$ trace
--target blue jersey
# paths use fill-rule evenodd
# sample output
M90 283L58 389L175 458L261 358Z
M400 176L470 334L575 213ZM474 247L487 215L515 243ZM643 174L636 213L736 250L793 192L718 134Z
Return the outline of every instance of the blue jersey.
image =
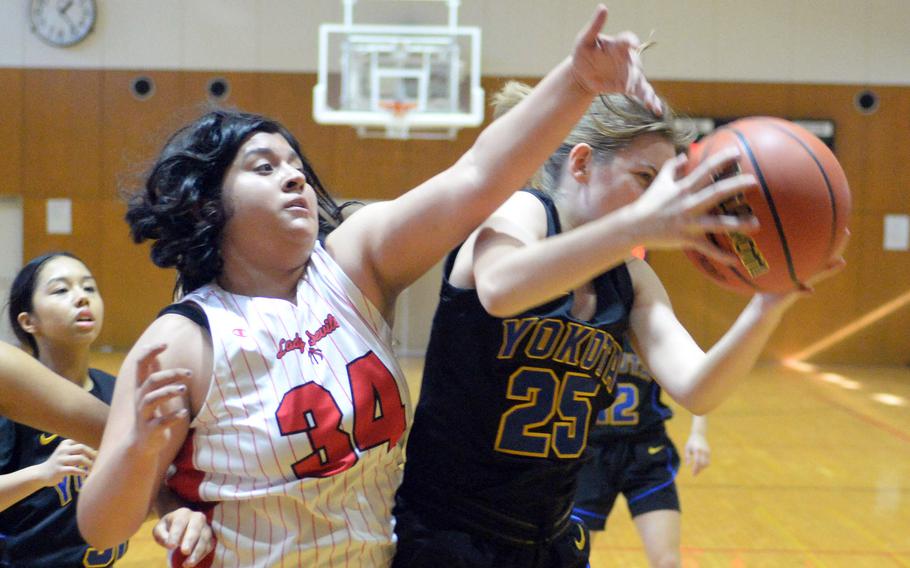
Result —
M502 319L487 314L473 289L459 289L447 282L457 251L447 259L439 306L434 318L419 400L407 448L407 462L400 496L411 503L433 502L449 521L454 517L477 517L496 514L537 527L552 525L570 508L589 430L597 414L612 402L616 375L622 352L620 340L627 328L633 297L631 278L624 264L597 277L593 282L597 300L595 315L587 322L570 315L574 295L570 293L514 317ZM547 211L549 236L561 231L553 202L534 191Z
M615 401L612 406L598 413L596 424L591 430L590 437L591 442L607 442L619 438L632 437L663 429L665 421L672 417L672 410L661 401L661 388L631 348L627 344L618 372Z
M103 567L111 565L126 552L127 542L113 549L98 551L83 540L78 530L76 518L76 503L83 480L77 476L68 476L55 486L40 489L0 513L0 535L3 551L0 566L7 567L62 568ZM46 461L62 440L59 436L34 429L30 427L0 418L0 474L8 474ZM92 395L109 404L113 395L114 377L97 369L90 369L89 374L93 382Z

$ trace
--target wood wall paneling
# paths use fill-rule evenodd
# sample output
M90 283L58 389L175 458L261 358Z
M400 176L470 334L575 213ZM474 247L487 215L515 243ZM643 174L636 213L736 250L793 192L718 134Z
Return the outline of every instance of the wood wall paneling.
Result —
M95 270L106 309L106 320L97 344L123 349L129 348L162 308L171 302L176 273L173 269L164 269L154 266L149 257L150 247L149 242L138 246L130 240L127 226L123 219L126 210L125 203L117 198L103 201L103 229L108 238L99 244L104 259Z
M109 308L102 343L128 347L170 296L174 272L153 267L146 246L135 246L129 241L117 188L140 178L167 135L211 106L205 88L213 77L225 77L231 86L224 104L282 120L297 137L329 190L342 198L392 199L452 164L472 144L480 129L464 129L454 141L417 141L361 140L351 128L316 125L311 118L313 74L273 73L0 69L1 110L0 141L6 150L0 159L1 192L25 196L25 255L30 257L50 249L68 249L83 257L98 277ZM661 81L657 89L679 110L688 115L725 117L755 115L830 118L837 122L836 152L847 174L854 194L853 238L845 271L791 310L768 346L768 356L780 356L801 348L904 292L910 279L910 253L882 251L882 219L885 213L907 213L906 187L910 184L910 160L906 159L907 133L910 129L910 89L902 87ZM652 254L652 263L665 284L680 318L704 347L713 343L730 325L747 300L714 286L677 251ZM910 358L902 338L907 336L907 311L895 313L816 357L830 362L903 363ZM44 198L64 196L73 198L74 234L69 236L46 235ZM872 88L882 99L877 113L862 116L853 106L853 96L863 88ZM129 83L140 73L154 78L155 95L140 102L129 93ZM505 79L489 77L482 81L489 97ZM430 318L432 305L408 312L416 318Z
M93 266L106 304L106 321L97 344L128 348L164 305L169 303L174 282L174 271L158 269L150 262L148 245L137 245L132 242L125 219L125 196L140 188L145 174L166 139L173 131L195 115L194 102L187 95L186 76L181 73L158 71L125 71L105 70L103 84L104 119L102 132L103 214L100 225L107 237L98 243L104 259L98 266ZM147 77L154 83L152 96L139 100L131 91L132 82L139 77Z
M97 272L105 261L99 244L105 240L104 230L100 222L104 215L101 204L102 200L93 198L77 197L72 198L72 235L46 234L46 198L26 195L23 200L23 228L25 237L23 241L23 258L25 262L41 254L52 251L68 251L82 259L93 273Z
M25 72L24 115L22 134L24 139L24 190L27 196L97 198L103 195L100 172L101 94L101 72L92 70L30 69Z
M186 79L183 74L163 71L128 71L106 70L103 75L102 97L103 103L102 148L102 168L104 196L110 199L119 197L121 189L129 191L141 183L142 176L169 135L193 115L184 108L193 105L187 99L184 86ZM149 78L154 86L153 94L141 100L133 95L131 88L134 81L141 77Z
M22 152L23 109L24 73L22 69L10 69L0 68L0 126L0 190L1 195L22 195L22 163L23 159Z

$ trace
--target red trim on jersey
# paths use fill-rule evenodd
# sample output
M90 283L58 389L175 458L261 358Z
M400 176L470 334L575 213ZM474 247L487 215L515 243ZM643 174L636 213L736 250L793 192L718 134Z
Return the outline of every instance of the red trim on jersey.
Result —
M194 504L203 504L202 498L198 492L206 473L196 469L193 462L194 448L194 432L190 430L174 461L177 472L167 480L167 486L185 501Z
M166 483L177 495L190 504L192 509L204 513L207 523L211 525L214 509L218 502L206 502L202 501L199 490L206 473L196 469L193 463L194 447L194 437L192 429L188 434L175 459L174 464L176 468L175 474L168 479ZM171 566L176 568L182 566L187 557L177 548L171 552L169 561ZM197 566L201 568L211 568L214 558L214 546L212 550ZM217 540L213 534L213 544L217 546Z

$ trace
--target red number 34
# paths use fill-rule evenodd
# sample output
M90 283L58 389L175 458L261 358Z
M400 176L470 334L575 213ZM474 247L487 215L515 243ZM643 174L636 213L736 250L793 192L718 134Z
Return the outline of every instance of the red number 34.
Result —
M293 388L284 395L276 413L279 428L283 437L306 432L313 451L291 466L298 478L327 477L337 474L353 466L359 459L354 447L362 452L386 443L390 450L400 438L406 427L405 411L397 384L393 376L373 351L347 364L347 372L353 398L354 417L352 434L342 429L342 412L331 393L321 385L311 382Z

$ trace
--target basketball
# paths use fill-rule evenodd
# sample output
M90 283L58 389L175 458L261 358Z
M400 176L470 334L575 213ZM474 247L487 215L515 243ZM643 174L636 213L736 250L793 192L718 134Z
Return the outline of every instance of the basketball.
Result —
M686 254L695 266L723 287L744 294L759 292L784 292L797 289L811 277L823 269L846 237L851 208L851 197L845 174L831 150L820 140L805 129L789 121L767 117L749 117L726 124L693 146L690 151L688 172L710 156L730 146L738 147L740 154L737 164L740 171L755 175L758 186L720 204L713 212L740 215L754 214L761 226L756 233L709 233L707 238L721 248L734 253L741 261L735 266L729 266L714 260L695 250L687 250ZM719 173L716 178L737 173L728 171Z

